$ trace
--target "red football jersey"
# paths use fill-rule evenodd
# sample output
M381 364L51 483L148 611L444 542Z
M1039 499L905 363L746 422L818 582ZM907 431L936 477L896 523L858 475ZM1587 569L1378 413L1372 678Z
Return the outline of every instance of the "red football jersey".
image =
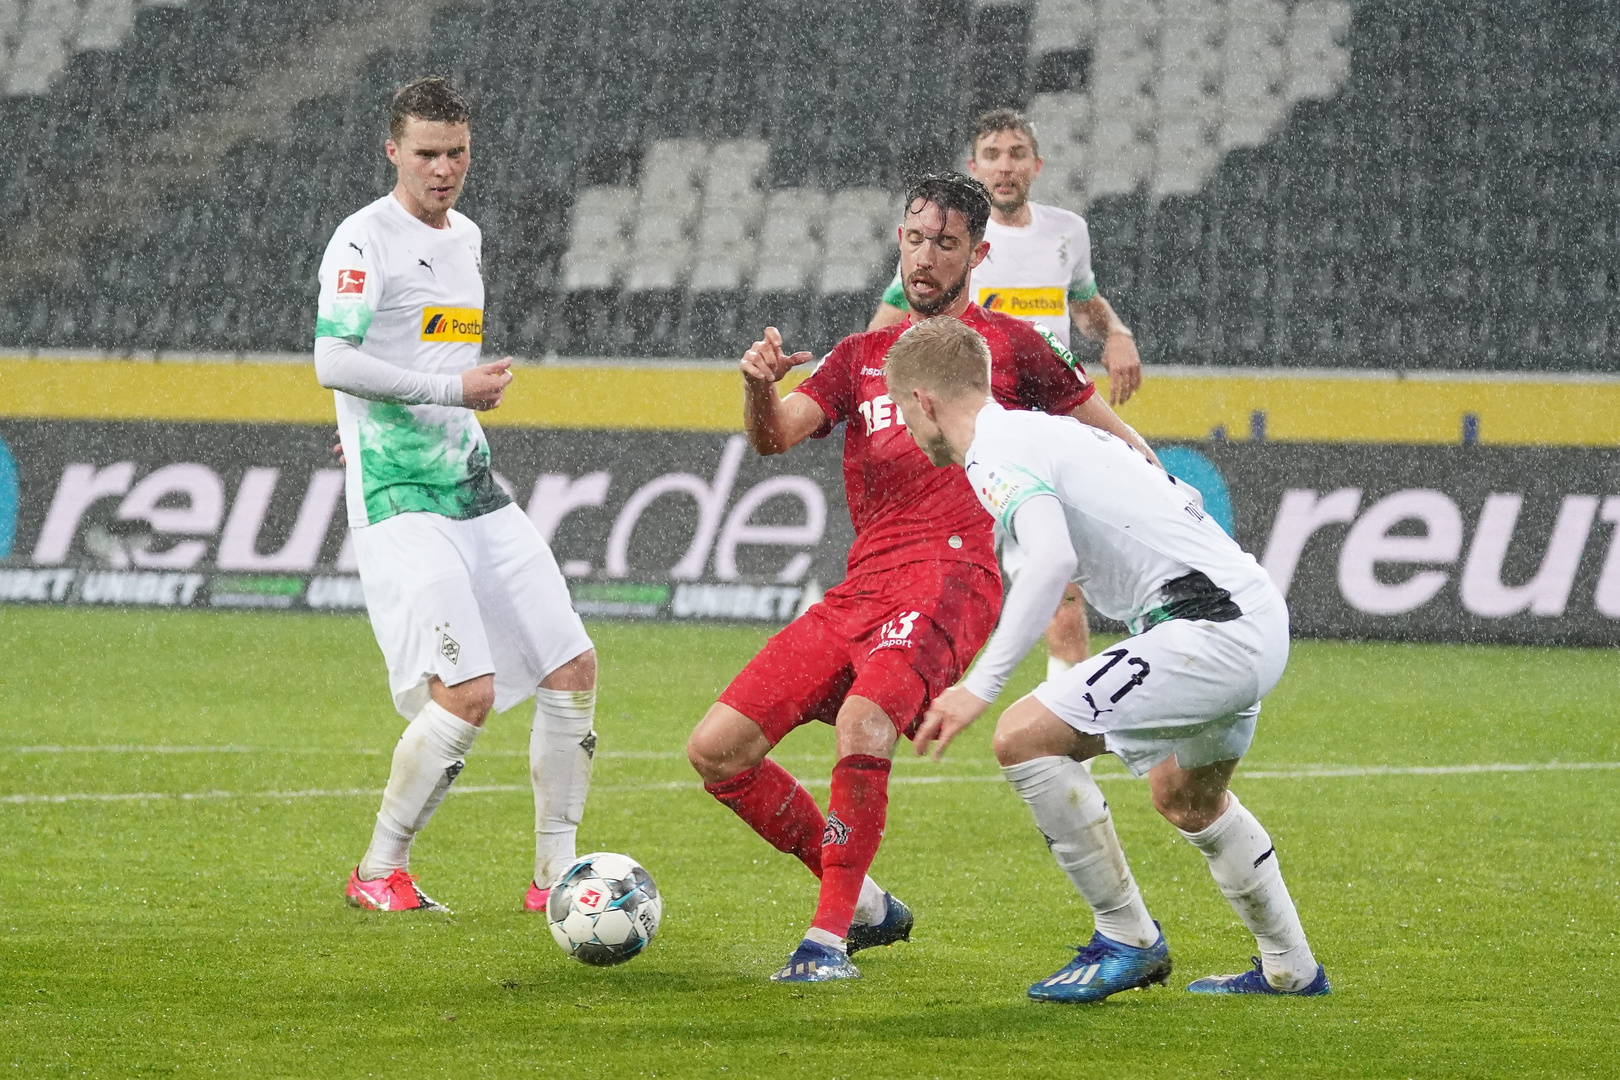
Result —
M906 432L900 412L888 394L882 366L889 348L912 322L907 321L878 331L854 334L839 343L796 390L819 404L828 419L813 437L826 437L839 422L847 423L843 463L846 495L856 536L847 558L850 576L923 560L970 561L996 571L992 519L983 512L961 466L935 467ZM1096 389L1077 362L1059 355L1051 342L1025 320L970 305L960 320L984 336L991 352L992 394L1004 407L1067 414L1089 398Z

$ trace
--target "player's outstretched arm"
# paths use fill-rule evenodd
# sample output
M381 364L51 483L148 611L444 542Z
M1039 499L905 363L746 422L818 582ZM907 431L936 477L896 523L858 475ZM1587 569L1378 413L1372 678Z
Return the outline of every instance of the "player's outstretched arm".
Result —
M321 386L371 400L405 404L434 404L458 406L463 404L461 379L454 375L414 371L362 352L350 341L338 337L322 336L316 338L314 348L315 371Z
M1072 307L1071 317L1075 325L1086 337L1103 343L1102 363L1110 378L1110 403L1121 406L1136 392L1141 382L1141 366L1133 335L1104 297L1100 294Z
M813 359L813 354L807 351L787 355L783 353L781 333L774 327L767 327L763 336L744 355L739 365L745 387L744 410L745 432L750 443L761 456L783 453L815 433L825 421L825 415L818 404L805 395L789 394L785 399L779 395L776 384L794 367Z
M1094 393L1069 414L1084 423L1114 435L1129 444L1156 466L1163 468L1152 449L1136 431L1122 420L1100 396Z
M1024 558L1005 599L998 626L966 680L934 699L913 739L916 754L925 754L931 741L937 740L933 756L937 761L952 740L982 714L999 695L1009 677L1044 632L1058 606L1078 562L1061 505L1056 498L1046 494L1029 497L1013 512L1014 540Z

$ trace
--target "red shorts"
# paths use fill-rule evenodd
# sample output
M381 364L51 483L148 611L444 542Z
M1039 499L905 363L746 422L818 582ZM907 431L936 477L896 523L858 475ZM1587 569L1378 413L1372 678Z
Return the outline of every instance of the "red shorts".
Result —
M851 578L828 590L823 599L773 637L722 693L719 700L754 721L774 746L790 731L814 719L831 724L846 697L854 694L872 701L884 710L901 734L911 735L931 700L956 682L992 632L1001 609L1000 575L970 562L916 562Z

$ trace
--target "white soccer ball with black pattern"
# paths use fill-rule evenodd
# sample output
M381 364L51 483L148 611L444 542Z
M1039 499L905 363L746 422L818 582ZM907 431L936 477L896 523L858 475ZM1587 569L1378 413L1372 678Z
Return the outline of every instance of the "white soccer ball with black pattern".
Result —
M577 960L595 966L609 966L625 962L646 949L661 923L662 899L650 874L634 860L622 854L599 852L583 856L574 862L550 891L546 911L549 929L560 947Z

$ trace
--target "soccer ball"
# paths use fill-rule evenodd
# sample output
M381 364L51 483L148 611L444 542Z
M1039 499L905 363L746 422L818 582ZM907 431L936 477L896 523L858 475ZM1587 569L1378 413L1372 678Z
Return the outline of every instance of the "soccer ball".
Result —
M626 961L643 951L659 928L662 912L662 898L649 873L634 860L622 854L598 852L577 859L550 890L546 912L549 928L558 945L573 958L594 966L612 966Z

